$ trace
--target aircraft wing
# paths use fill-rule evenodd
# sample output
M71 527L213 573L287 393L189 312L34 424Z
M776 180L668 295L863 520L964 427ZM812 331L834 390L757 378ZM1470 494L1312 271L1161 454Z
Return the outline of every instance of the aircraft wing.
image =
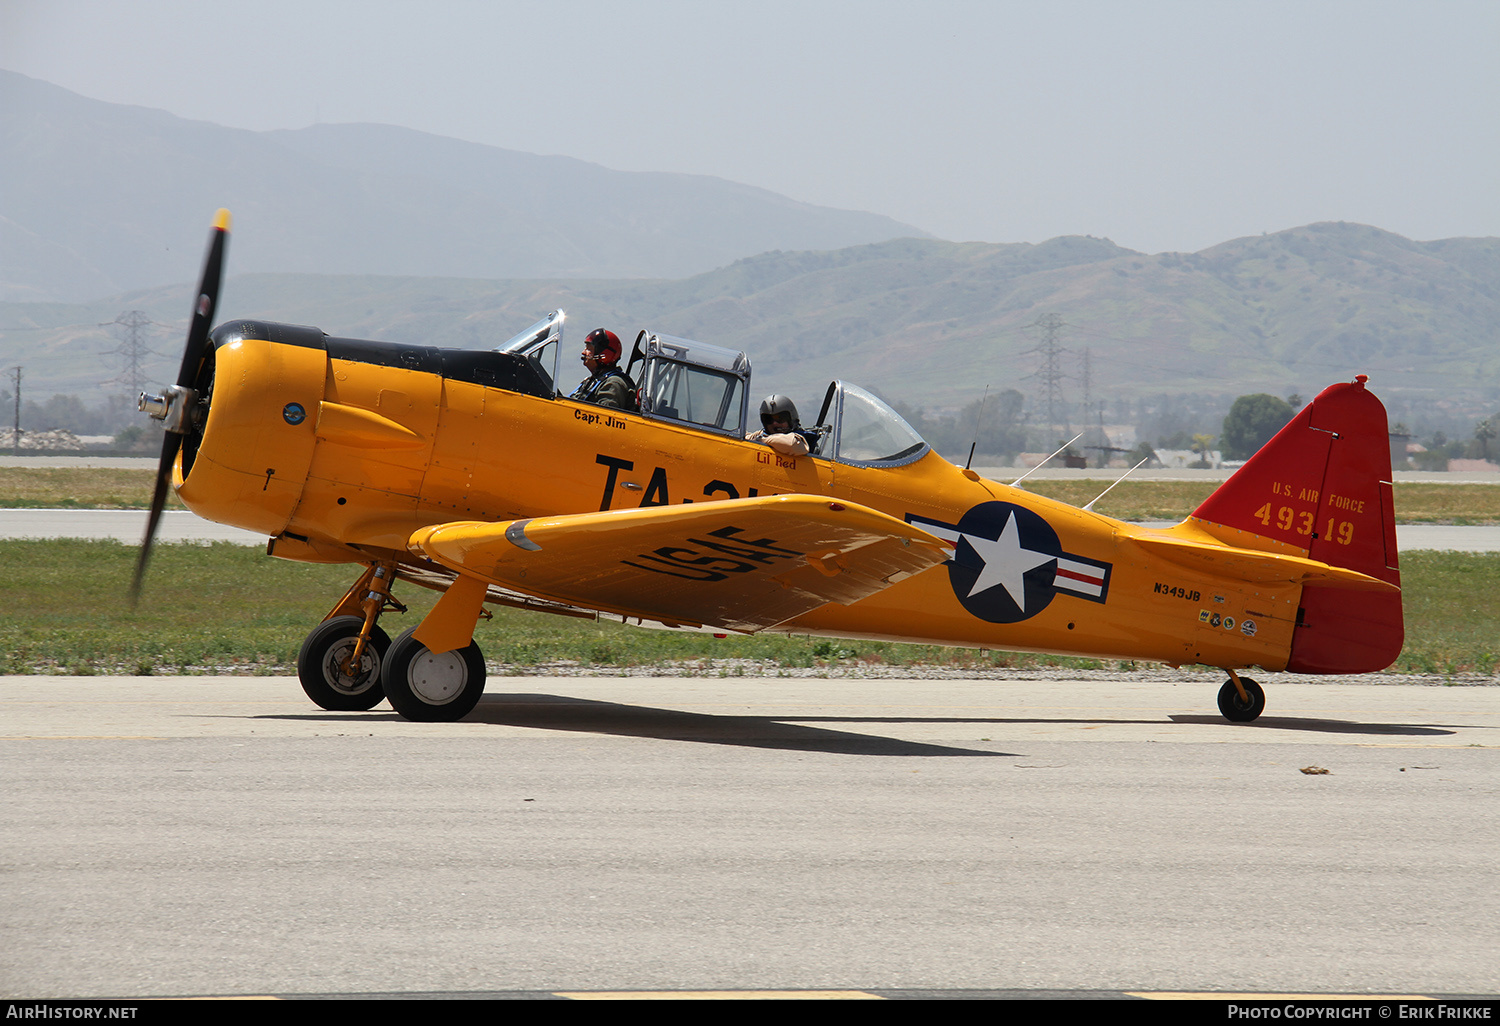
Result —
M409 548L461 574L549 600L668 623L702 625L751 632L771 627L831 602L849 604L950 558L952 547L923 530L872 509L819 496L781 495L546 517L504 522L456 522L421 528L410 536Z
M1357 571L1302 557L1172 538L1132 535L1130 539L1155 555L1189 569L1255 584L1315 584L1349 589L1400 592L1398 586Z

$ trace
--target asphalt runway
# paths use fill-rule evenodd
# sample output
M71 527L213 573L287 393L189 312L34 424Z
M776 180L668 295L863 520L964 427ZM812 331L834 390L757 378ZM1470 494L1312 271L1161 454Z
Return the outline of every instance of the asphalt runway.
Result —
M1250 726L1225 723L1214 708L1217 675L1190 678L985 681L704 678L492 678L487 696L465 723L414 725L389 712L329 713L309 704L293 679L260 677L0 677L0 993L12 997L396 994L523 996L624 991L821 991L843 996L1138 993L1497 994L1500 981L1500 687L1283 682L1267 674L1268 713Z

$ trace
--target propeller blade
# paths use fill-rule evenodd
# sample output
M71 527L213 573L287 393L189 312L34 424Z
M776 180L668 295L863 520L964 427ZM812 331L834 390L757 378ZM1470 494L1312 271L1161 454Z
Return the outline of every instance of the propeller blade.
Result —
M220 208L216 213L193 311L182 361L176 383L183 387L191 387L195 381L206 347L222 283L222 271L231 217L229 210Z
M154 539L164 507L170 482L171 468L181 444L181 435L169 432L165 436L146 528L129 593L129 603L132 609L136 607L141 593L143 581L154 543Z
M191 388L196 380L204 358L222 283L223 266L231 217L228 209L219 209L215 215L177 380L180 388ZM129 602L133 609L137 604L170 484L172 468L182 444L182 434L169 429L165 435L145 533L129 593Z

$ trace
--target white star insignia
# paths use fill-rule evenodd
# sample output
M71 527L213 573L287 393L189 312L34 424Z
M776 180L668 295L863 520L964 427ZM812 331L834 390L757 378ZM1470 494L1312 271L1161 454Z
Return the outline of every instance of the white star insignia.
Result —
M1011 512L1002 528L999 538L993 541L982 537L964 535L984 565L969 593L968 598L997 586L1003 586L1018 608L1025 609L1024 574L1055 559L1055 555L1023 548L1020 543L1020 534L1015 515Z

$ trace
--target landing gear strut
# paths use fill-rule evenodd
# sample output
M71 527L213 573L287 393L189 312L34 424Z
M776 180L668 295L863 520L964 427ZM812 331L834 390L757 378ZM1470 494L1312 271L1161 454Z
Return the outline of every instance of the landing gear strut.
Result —
M298 655L298 676L304 691L311 700L323 709L335 711L362 711L375 707L384 697L381 681L382 660L390 645L390 639L382 629L373 626L363 646L358 645L365 620L357 616L338 616L324 621L308 635ZM362 648L357 663L352 661L356 647Z
M375 624L378 617L387 607L405 609L390 596L389 590L395 571L393 564L370 565L327 618L308 635L298 655L298 675L304 691L314 703L329 711L362 711L375 707L384 697L381 670L385 655L391 644L389 636Z
M324 710L370 710L384 698L405 719L422 722L449 722L459 720L473 710L484 690L487 675L481 651L471 638L466 646L437 654L412 636L421 625L402 632L393 643L375 621L385 609L407 610L389 594L397 566L372 563L304 643L298 658L299 678L307 695ZM487 615L481 605L486 590L482 582L461 579L440 598L436 611L447 609L451 616ZM424 635L432 642L456 641L455 632Z
M1265 707L1265 694L1260 685L1253 679L1239 676L1234 670L1228 670L1229 678L1218 693L1218 703L1222 714L1230 721L1245 723L1253 721L1261 715Z

